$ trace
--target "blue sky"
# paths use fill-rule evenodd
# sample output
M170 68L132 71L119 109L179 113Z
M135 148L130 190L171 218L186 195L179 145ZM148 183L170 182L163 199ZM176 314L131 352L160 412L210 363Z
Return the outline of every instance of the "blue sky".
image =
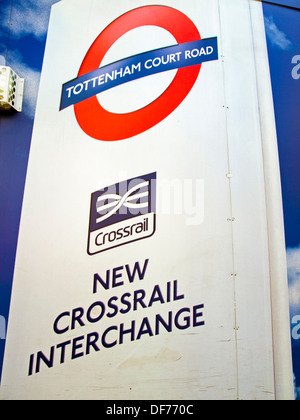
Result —
M24 112L29 118L33 118L40 76L40 72L42 64L45 41L48 25L51 5L57 2L57 0L14 0L12 10L11 7L11 0L1 0L0 17L0 65L5 64L7 58L7 64L14 68L19 75L26 78Z
M271 72L276 116L281 166L282 184L284 197L285 217L286 239L288 247L297 247L300 243L300 224L298 221L300 210L300 184L294 181L299 180L300 170L298 159L300 148L298 137L300 126L298 115L299 111L300 81L292 78L292 70L294 66L292 63L293 56L300 55L300 31L299 18L300 12L275 6L265 6L265 18L268 42Z
M285 5L291 7L300 7L300 0L261 0L264 1L266 3L282 5Z
M0 285L0 315L8 317L9 305L21 207L31 138L34 114L51 5L58 0L14 0L11 14L11 0L0 0L0 65L11 65L19 75L25 78L24 112L16 115L0 114ZM300 55L300 12L289 8L285 8L265 3L264 8L276 117L281 169L286 235L287 255L291 305L291 315L300 314L300 187L300 120L299 116L300 98L300 79L296 80L292 77L293 57ZM294 365L296 377L296 385L300 388L300 342L293 340ZM300 7L300 0L272 0L273 3L283 3L292 7ZM0 374L4 345L4 341L0 339Z

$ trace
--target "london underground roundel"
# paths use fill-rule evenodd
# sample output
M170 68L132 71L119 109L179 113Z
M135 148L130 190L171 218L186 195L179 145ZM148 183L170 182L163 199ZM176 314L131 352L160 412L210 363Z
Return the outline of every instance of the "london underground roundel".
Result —
M127 139L140 134L150 129L165 119L180 105L189 93L197 80L201 67L201 63L179 69L173 81L166 91L152 103L142 109L125 114L116 114L103 109L95 95L78 103L74 104L76 119L82 130L89 136L101 141L115 141ZM185 15L176 9L164 6L146 6L131 11L123 15L110 24L97 38L86 55L79 71L78 78L94 71L99 68L107 52L118 39L128 32L138 27L150 25L162 28L170 32L179 44L184 44L201 40L199 32L193 22ZM178 52L173 60L180 57Z

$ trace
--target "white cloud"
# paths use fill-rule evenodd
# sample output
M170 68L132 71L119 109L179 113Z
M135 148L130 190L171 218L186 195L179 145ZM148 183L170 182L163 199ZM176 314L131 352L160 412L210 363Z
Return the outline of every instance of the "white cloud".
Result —
M10 23L10 35L16 38L28 35L32 35L38 39L44 37L47 31L50 11L50 6L59 0L39 0L37 3L36 0L27 0L26 2L22 1L15 2L11 15L10 6L8 6L2 10L3 17L2 20L2 25L6 26Z
M291 316L300 315L300 246L296 248L288 248L287 251L288 278L289 280L289 290L290 300Z
M0 55L0 66L5 66L6 62L6 60L4 56L2 55Z
M266 17L265 19L265 23L267 35L274 46L275 46L282 50L289 51L292 47L293 45L291 41L290 41L285 33L279 29L275 22L273 17Z

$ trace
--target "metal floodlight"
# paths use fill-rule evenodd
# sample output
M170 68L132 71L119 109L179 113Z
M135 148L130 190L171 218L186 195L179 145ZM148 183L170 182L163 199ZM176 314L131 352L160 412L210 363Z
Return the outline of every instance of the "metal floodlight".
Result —
M19 112L23 111L22 108L24 85L24 79L20 78L10 67L4 66L0 66L0 110L7 110L14 109Z

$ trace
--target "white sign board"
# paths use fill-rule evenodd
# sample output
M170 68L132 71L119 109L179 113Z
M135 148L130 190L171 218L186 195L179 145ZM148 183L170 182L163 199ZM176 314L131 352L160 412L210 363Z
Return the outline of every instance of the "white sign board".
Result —
M246 0L156 0L155 5L147 0L122 1L64 0L54 6L52 11L28 170L19 239L1 390L1 398L176 399L275 399L269 232L262 138L259 83L267 64L261 4ZM273 114L269 111L263 118L273 124ZM269 80L262 79L268 92ZM260 42L257 55L255 43Z

